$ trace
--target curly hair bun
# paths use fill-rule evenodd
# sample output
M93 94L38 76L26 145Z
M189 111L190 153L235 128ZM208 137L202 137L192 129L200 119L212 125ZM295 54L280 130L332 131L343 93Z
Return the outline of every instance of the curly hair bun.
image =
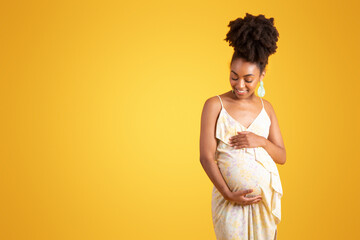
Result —
M259 64L264 68L268 62L268 57L272 54L276 52L277 46L276 44L278 40L279 34L277 30L274 25L274 18L267 19L263 14L256 16L246 13L246 17L237 19L229 22L228 26L230 29L226 36L224 40L229 42L229 46L234 47L234 57L241 57L245 59L250 62L255 62Z

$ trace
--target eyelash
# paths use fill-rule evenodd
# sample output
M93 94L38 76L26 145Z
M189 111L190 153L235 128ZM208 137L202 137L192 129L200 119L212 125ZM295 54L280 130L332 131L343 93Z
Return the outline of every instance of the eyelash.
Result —
M247 83L251 83L253 81L246 81ZM231 80L239 80L237 79L231 78L233 79Z

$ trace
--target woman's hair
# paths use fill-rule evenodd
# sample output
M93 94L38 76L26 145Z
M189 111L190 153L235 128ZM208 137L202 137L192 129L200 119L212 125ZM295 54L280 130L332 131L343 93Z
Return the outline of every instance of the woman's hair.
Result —
M260 75L263 71L268 63L268 57L272 54L276 52L277 46L276 44L278 40L279 34L274 25L274 18L267 19L263 14L256 16L246 13L246 15L243 19L239 18L230 22L228 25L230 29L224 40L229 42L229 46L234 46L234 53L231 60L231 64L235 58L242 58L249 62L256 63L260 70Z

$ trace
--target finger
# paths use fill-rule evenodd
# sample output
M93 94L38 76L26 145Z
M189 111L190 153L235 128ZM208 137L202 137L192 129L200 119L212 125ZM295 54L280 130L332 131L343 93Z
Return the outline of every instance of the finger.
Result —
M255 202L258 202L262 201L262 198L258 198L260 199L255 200Z
M243 148L249 148L250 146L246 144L247 145L241 144L237 144L239 145L235 145L235 148L240 148L238 149Z
M236 144L241 145L247 145L248 143L248 141L246 140L241 139L239 140L234 141Z
M258 201L262 200L261 196L260 198L256 197L257 198L245 198L245 202L249 202Z
M237 137L234 137L228 140L231 142L234 143L240 142L238 141L242 140Z
M233 139L231 140L229 140L230 145L231 144L235 144L237 142Z
M238 135L233 139L236 140L241 140L246 138L246 136L244 135Z
M240 131L242 132L238 132L236 133L241 134L245 135L249 133L251 131Z
M249 144L242 142L237 142L239 141L235 142L231 142L230 144L234 147L239 147L240 148L249 146L247 145Z
M248 201L245 203L250 204L257 203L261 201L263 199L255 199L257 200Z
M235 139L230 142L233 144L239 146L240 145L244 145L248 144L248 141L247 140Z
M237 141L242 142L248 142L249 140L249 138L245 136L241 136L243 137L239 137L238 136Z
M241 195L245 195L244 196L249 193L253 192L253 189L245 189L247 190L243 190L241 193Z
M247 139L243 137L244 138L240 138L236 139L237 142L242 143L247 143L248 141L248 139Z
M233 137L232 137L228 139L230 140L228 141L232 142L236 142L237 138Z
M262 197L263 196L256 196L254 197L245 197L245 200L248 201L252 201L260 199L261 201Z
M253 204L255 204L261 202L261 200L257 200L252 203Z
M245 198L250 199L261 198L262 196L260 193L259 195L251 196L253 197L247 196L246 195L243 197L247 197Z
M242 140L238 142L238 145L241 146L245 147L249 147L249 142L246 140Z
M249 135L247 134L241 134L234 136L237 138L235 139L241 140L250 138L249 137Z
M243 202L240 204L245 205L249 205L254 204L260 202L260 200L256 200L254 201L247 202Z
M231 146L235 146L234 147L239 145L239 143L235 141L233 141L229 143L233 145Z

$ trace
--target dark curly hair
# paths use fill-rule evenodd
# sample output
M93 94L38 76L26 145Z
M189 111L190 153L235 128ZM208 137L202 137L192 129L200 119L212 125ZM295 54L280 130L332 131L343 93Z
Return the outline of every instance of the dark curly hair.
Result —
M274 25L274 18L267 19L263 14L256 16L246 13L246 15L243 19L239 18L230 22L228 25L230 29L224 40L229 42L229 46L234 46L234 53L231 60L231 64L235 58L242 58L249 62L256 63L260 70L260 74L263 72L268 62L268 57L272 54L276 52L277 46L276 44L278 40L279 34Z

